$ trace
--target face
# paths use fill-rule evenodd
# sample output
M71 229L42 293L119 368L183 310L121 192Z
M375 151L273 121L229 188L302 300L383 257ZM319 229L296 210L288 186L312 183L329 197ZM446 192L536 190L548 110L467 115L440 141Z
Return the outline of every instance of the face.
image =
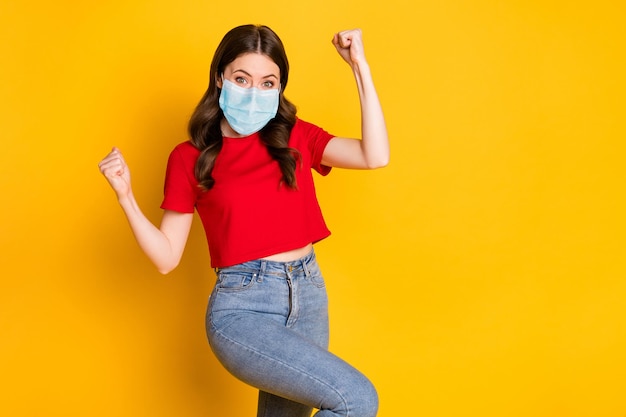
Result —
M255 87L262 90L276 89L280 88L280 69L270 58L265 55L258 53L246 53L238 57L225 67L223 77L241 87L246 88ZM217 87L222 88L222 80L220 76L217 81Z

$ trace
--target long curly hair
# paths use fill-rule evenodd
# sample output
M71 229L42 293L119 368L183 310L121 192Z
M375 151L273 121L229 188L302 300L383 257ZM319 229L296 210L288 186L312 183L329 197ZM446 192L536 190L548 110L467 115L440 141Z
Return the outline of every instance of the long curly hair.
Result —
M211 63L209 85L191 117L188 126L191 143L201 151L194 170L200 187L205 190L211 189L215 182L212 173L215 160L222 147L223 141L220 123L224 116L219 104L220 89L216 84L227 66L239 56L246 53L260 53L270 58L279 67L281 88L277 115L258 133L272 158L278 162L282 175L282 181L293 189L297 188L295 172L300 155L298 151L288 146L289 137L296 120L296 107L284 97L284 91L288 81L289 65L282 41L269 27L261 25L243 25L232 29L226 34L218 46Z

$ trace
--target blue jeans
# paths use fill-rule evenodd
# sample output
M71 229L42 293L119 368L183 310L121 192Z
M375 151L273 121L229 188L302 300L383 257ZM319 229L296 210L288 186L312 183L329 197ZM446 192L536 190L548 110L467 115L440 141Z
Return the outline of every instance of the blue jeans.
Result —
M312 253L296 261L284 262L257 260L218 270L216 284L210 297L206 321L209 343L217 358L229 372L242 381L259 389L259 397L257 417L309 417L314 407L319 410L314 417L373 417L377 414L378 400L376 390L368 379L353 367L328 351L328 305L324 281L315 258Z

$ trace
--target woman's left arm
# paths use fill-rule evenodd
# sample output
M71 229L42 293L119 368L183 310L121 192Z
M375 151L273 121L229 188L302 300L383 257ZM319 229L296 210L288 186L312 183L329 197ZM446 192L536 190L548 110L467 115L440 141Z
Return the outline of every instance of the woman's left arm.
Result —
M362 169L373 169L387 166L389 159L389 147L387 130L381 105L374 85L369 66L365 58L361 32L360 28L341 32L334 35L333 43L341 57L350 65L354 73L357 85L361 109L361 122L362 140L354 139L335 137L326 146L322 159L324 165L343 168Z

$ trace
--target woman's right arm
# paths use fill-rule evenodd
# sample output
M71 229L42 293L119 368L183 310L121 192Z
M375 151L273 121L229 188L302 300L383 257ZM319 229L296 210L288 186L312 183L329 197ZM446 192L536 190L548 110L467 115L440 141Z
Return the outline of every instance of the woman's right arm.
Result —
M119 149L115 148L98 164L101 171L117 195L118 201L126 216L132 231L140 247L161 273L166 274L173 270L178 264L182 256L192 223L193 213L182 213L166 210L163 215L161 223L158 228L146 218L140 209L132 193L129 169Z

